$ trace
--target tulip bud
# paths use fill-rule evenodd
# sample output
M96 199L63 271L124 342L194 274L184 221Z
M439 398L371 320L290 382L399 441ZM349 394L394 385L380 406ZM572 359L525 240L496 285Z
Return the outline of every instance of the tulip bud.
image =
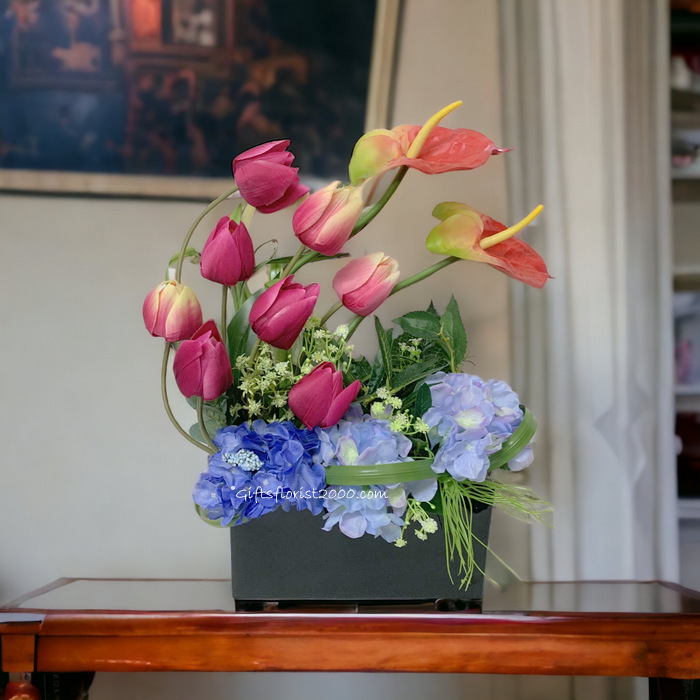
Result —
M293 282L292 274L272 286L260 295L253 304L249 316L249 322L254 333L264 342L281 349L290 349L312 312L321 288L316 282L306 286Z
M143 305L143 318L147 329L152 335L163 338L169 342L175 342L189 338L199 327L202 323L202 311L198 300L190 288L182 285L173 279L159 285L148 294Z
M363 208L361 189L349 186L338 189L340 181L336 181L314 193L298 207L293 217L293 226L294 232L301 242L311 249L324 255L335 255L340 251L349 238Z
M247 203L264 213L276 212L292 204L308 192L309 188L300 183L297 175L298 169L290 166L295 157L285 149L289 146L290 140L283 140L265 143L248 150L236 157L232 163L233 176L241 194Z
M223 217L219 221L207 240L201 253L200 268L202 276L212 281L228 286L234 286L237 282L249 279L253 274L255 266L254 248L251 238L244 224L238 224L227 217Z
M207 401L216 399L230 387L233 381L231 364L214 321L210 319L198 329L189 340L185 340L179 347L174 358L173 369L178 387L185 397L198 396Z
M335 276L333 280L333 287L343 305L350 310L360 316L365 316L371 313L382 304L385 299L389 296L399 277L398 262L382 253L375 253L351 261L342 268Z
M289 407L308 429L312 429L318 426L325 428L335 425L344 416L350 405L356 398L361 387L360 380L353 381L347 388L343 389L343 376L341 371L337 370L331 362L323 362L293 386L289 393L288 402Z

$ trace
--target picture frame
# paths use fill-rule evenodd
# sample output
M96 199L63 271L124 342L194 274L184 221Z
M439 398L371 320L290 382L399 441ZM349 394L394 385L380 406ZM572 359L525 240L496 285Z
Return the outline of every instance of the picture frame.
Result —
M344 171L355 140L366 130L389 126L394 66L402 4L400 0L362 0L347 5L308 0L291 3L272 0L9 0L9 10L0 20L0 191L206 200L215 196L230 183L230 160L241 151L265 141L290 137L300 173L312 185L348 177ZM348 37L319 32L314 21L352 30Z

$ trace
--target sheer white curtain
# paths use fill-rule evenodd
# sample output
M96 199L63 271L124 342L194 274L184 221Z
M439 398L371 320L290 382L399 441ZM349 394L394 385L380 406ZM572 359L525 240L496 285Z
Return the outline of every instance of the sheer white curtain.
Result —
M554 529L532 528L532 577L541 580L594 579L678 579L678 547L673 440L671 282L669 200L667 1L660 0L501 0L503 67L507 142L518 147L508 158L513 221L541 201L546 207L540 223L527 237L544 255L554 278L541 291L513 287L514 384L541 421L537 468L532 471L532 486L549 497L555 508Z

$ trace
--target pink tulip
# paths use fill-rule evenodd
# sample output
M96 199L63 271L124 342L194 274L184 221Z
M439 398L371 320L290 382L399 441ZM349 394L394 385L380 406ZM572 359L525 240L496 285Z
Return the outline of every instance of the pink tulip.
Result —
M263 213L270 213L278 211L292 204L308 192L309 188L300 183L297 175L298 169L290 166L295 157L285 149L289 146L290 140L282 140L265 143L248 150L236 157L232 163L233 176L242 196L246 202Z
M365 316L373 312L389 296L399 277L398 262L382 253L375 253L351 261L342 268L335 276L333 280L333 287L344 306L358 315Z
M290 349L312 312L321 288L316 282L306 286L293 282L292 274L272 286L260 295L253 304L249 316L249 321L252 329L261 340L280 349Z
M173 280L162 283L148 293L143 305L143 318L147 329L152 335L163 338L169 342L176 342L190 337L202 323L202 311L198 300L190 288L182 285Z
M255 264L254 250L251 238L244 224L238 224L227 217L223 217L218 222L215 228L209 236L203 248L200 261L200 268L202 276L212 281L228 286L232 286L241 281L249 279L254 272Z
M343 417L350 405L356 398L361 387L360 381L356 380L343 390L343 376L341 371L337 370L331 362L323 362L293 386L289 393L288 402L289 407L308 429L312 429L318 426L325 428L335 425Z
M348 186L338 189L339 181L335 181L314 193L298 207L293 217L293 227L295 235L309 248L324 255L335 255L340 251L349 238L363 208L362 194L358 188Z
M349 166L350 180L354 186L376 175L401 166L407 166L428 174L435 174L460 170L469 170L483 165L491 156L505 152L510 149L498 148L489 138L479 132L467 129L452 129L436 126L430 133L418 156L414 158L407 157L407 152L422 127L415 125L402 125L391 130L379 129L369 132L361 137L355 145Z
M185 397L198 396L207 401L216 399L230 387L233 381L231 364L214 321L210 319L200 327L189 340L185 340L179 347L174 358L173 369L178 387Z

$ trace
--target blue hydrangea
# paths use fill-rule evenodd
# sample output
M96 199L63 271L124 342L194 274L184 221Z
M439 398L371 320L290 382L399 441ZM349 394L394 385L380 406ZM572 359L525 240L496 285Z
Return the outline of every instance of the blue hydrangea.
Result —
M490 380L486 382L478 376L461 373L439 372L425 379L431 391L432 406L423 417L430 430L429 434L432 446L439 445L432 468L438 473L448 472L457 480L483 481L487 475L489 467L489 456L500 450L502 445L515 431L522 421L523 414L518 397L506 382L499 380ZM516 471L524 468L532 462L532 451L529 445L507 465L511 470Z
M350 487L334 486L328 487L324 505L326 510L324 530L329 531L337 524L341 532L349 537L354 538L369 534L392 542L399 538L404 522L402 516L405 510L407 492L428 501L434 495L437 488L437 479L432 480L387 486ZM406 436L391 431L389 421L377 419L363 413L359 404L353 404L339 424L326 429L315 429L321 444L316 458L326 465L369 465L413 461L408 455L413 444Z
M239 524L273 511L280 507L287 511L293 506L300 510L307 509L317 516L323 509L322 491L325 486L325 469L312 458L319 448L319 437L312 431L297 428L289 421L268 423L258 419L250 426L246 423L235 426L228 426L218 431L213 441L220 451L210 457L207 472L203 473L194 488L193 497L196 504L205 511L210 520L221 520L221 525Z

